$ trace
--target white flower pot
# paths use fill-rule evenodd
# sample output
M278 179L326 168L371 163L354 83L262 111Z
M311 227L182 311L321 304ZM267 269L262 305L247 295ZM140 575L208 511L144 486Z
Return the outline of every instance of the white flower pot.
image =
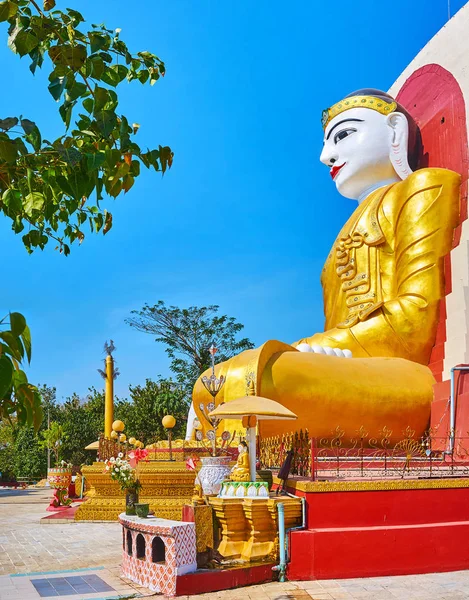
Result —
M222 483L229 475L231 470L230 466L231 458L228 456L221 456L217 457L205 457L201 459L202 465L198 475L202 488L204 494L209 495L217 495L220 491Z

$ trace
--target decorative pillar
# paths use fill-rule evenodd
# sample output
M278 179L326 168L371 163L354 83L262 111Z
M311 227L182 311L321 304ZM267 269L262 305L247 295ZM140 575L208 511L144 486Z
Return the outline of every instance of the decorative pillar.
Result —
M241 555L241 560L249 562L254 562L257 560L264 560L274 554L277 534L274 520L268 505L268 499L244 498L242 506L250 531Z
M105 405L104 434L105 438L110 439L112 428L112 424L114 420L113 388L114 380L114 363L113 358L110 354L106 356L105 398Z
M242 501L237 498L231 498L209 497L209 503L214 509L216 518L220 522L222 538L218 550L223 557L229 559L239 558L243 552L245 544L249 537L250 528L245 518Z

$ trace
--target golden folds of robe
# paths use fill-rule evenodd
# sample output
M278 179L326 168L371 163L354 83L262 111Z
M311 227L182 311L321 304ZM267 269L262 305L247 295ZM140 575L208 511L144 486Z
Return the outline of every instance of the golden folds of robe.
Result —
M451 249L454 228L458 225L460 175L447 170L430 168L417 171L403 181L377 190L358 206L340 233L326 261L322 275L326 331L298 341L292 346L272 340L254 350L246 351L217 367L217 372L228 378L217 399L217 403L246 395L246 381L254 378L257 394L279 401L299 416L293 428L308 428L313 437L330 437L332 430L339 426L351 437L362 425L374 436L385 426L393 430L393 439L399 439L407 425L420 434L428 425L434 380L427 366L435 338L439 312L439 300L444 297L443 258ZM296 351L294 347L301 342L352 350L353 359ZM261 435L272 435L292 429L293 423L287 425L279 421L262 421ZM194 405L197 412L200 401L207 403L209 397L199 379L194 389ZM239 422L232 421L228 427L240 429Z

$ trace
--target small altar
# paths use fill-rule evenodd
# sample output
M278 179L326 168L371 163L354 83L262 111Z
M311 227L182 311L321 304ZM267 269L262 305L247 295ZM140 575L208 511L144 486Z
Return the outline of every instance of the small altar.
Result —
M139 463L139 479L142 485L139 495L140 502L148 503L155 516L167 519L181 520L183 506L191 502L194 488L195 472L188 470L183 460L150 460ZM83 466L82 471L90 491L86 493L88 500L81 504L75 513L75 521L117 521L119 514L125 511L125 492L120 490L118 482L111 479L109 475L105 470L102 462L96 462L89 466Z
M119 515L119 521L123 528L123 549L122 574L132 581L153 591L170 596L176 595L178 577L196 571L197 567L196 558L196 536L194 523L177 521L152 517L142 518L134 516L128 516L124 513Z

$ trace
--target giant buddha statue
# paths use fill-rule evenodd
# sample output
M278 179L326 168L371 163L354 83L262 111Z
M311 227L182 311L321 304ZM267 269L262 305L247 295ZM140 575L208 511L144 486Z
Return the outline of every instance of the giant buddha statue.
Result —
M312 436L326 438L339 425L350 438L362 426L374 437L385 426L393 431L393 439L401 439L403 429L410 427L418 437L428 426L434 381L428 364L436 333L440 300L444 295L443 258L451 249L453 230L458 223L460 176L452 171L436 168L419 168L422 152L420 131L412 116L389 95L375 89L363 89L349 95L323 113L324 144L320 159L330 170L330 175L340 194L357 202L356 208L339 233L326 260L321 277L324 299L325 331L307 336L292 344L271 340L256 349L246 351L217 366L216 374L226 376L226 383L218 395L217 403L245 396L250 381L254 382L256 394L278 401L298 415L295 429L307 428ZM198 406L210 397L199 379L194 387L193 402L200 423L209 428ZM273 435L286 431L284 422L262 421L261 435ZM236 421L228 427L242 429Z

